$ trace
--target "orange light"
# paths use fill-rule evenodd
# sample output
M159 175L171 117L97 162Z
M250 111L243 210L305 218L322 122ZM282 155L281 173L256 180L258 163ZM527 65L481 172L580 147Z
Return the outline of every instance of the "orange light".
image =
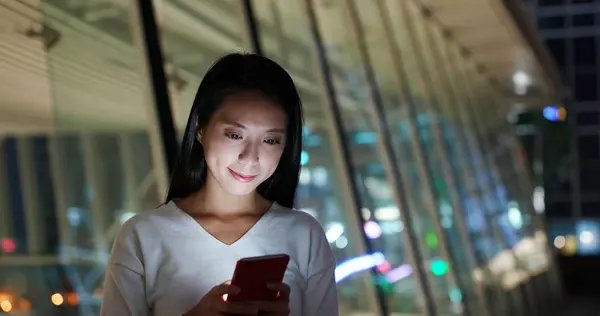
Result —
M564 107L560 107L558 110L558 120L563 121L565 120L567 116L567 112L565 108Z
M0 301L10 301L12 299L12 295L10 293L4 292L0 292Z
M64 303L64 299L62 295L58 293L56 293L51 296L51 301L54 305L59 306L63 304Z
M11 302L7 300L4 300L0 302L0 308L2 311L7 313L11 311L12 309L12 304Z
M31 311L31 304L28 300L22 299L21 301L20 299L18 306L20 310L24 312L28 312Z
M78 305L79 303L79 298L77 294L73 292L67 293L66 300L69 305Z
M560 250L561 254L568 256L570 256L574 255L577 251L578 244L577 239L575 236L569 235L571 236L566 236L564 245Z

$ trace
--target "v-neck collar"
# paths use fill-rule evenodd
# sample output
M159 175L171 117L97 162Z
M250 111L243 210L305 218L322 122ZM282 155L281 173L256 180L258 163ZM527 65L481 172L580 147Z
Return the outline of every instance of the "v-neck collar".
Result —
M277 203L273 202L269 209L239 238L232 243L228 244L220 240L213 235L209 232L189 214L180 208L179 209L178 205L172 200L167 203L174 209L190 224L198 231L208 239L224 247L233 247L241 243L246 239L251 236L255 234L255 231L257 231L268 223L270 217L277 207Z

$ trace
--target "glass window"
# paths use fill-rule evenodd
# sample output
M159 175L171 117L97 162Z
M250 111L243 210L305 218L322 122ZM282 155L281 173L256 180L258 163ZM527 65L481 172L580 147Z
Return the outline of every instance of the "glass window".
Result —
M600 158L600 141L598 135L579 135L578 138L578 146L580 159L585 160L592 159L596 159Z
M585 192L598 192L600 189L600 161L596 159L597 160L586 160L580 161L579 170L580 168L580 178L581 190Z
M142 40L131 26L136 1L102 3L43 0L28 5L16 3L17 11L0 9L1 18L16 24L9 27L24 31L1 37L14 54L7 59L11 65L9 89L2 88L2 96L17 103L5 113L0 148L0 191L0 256L26 255L32 259L25 263L17 257L2 263L0 271L0 296L7 294L12 298L11 313L34 315L98 315L105 264L115 232L124 219L159 203L161 192L157 181L164 170L153 163L149 131L156 129L151 122L145 74L144 55L138 43ZM135 150L127 144L140 134L141 145ZM54 306L50 297L54 292L61 303ZM34 21L40 21L41 29L33 26Z
M595 111L593 112L578 112L576 118L577 116L577 122L578 126L593 126L598 125L600 124L600 120L599 113Z
M448 168L456 167L458 162L451 147L456 146L455 130L452 121L456 118L449 102L454 101L450 83L445 79L449 77L444 66L439 60L441 55L432 52L441 53L439 46L448 44L442 39L437 29L433 28L414 7L408 7L410 15L405 28L407 32L396 32L401 38L400 46L405 58L405 64L412 64L415 71L407 74L410 82L411 91L416 92L413 96L418 112L415 121L418 127L420 143L424 151L425 164L430 171L431 183L438 199L437 204L437 211L448 246L451 250L451 257L457 277L471 313L477 314L478 304L482 302L475 294L475 283L472 276L476 266L470 266L466 257L468 249L461 238L454 214L462 214L462 210L453 210L452 200L455 198L460 200L460 189L453 184L448 184L444 175L444 160L448 160ZM447 170L456 176L455 170Z
M577 66L592 66L596 65L597 61L596 50L596 44L595 37L581 37L573 39L574 58L574 64Z
M382 166L381 149L378 145L379 136L375 131L371 114L372 100L353 33L353 28L347 5L342 2L329 2L327 6L316 6L316 12L327 53L328 59L332 67L334 83L344 125L343 133L349 143L352 154L351 162L357 173L352 176L361 189L360 198L366 222L366 232L374 248L384 254L387 266L382 271L385 276L379 283L385 293L389 309L394 312L409 313L422 313L425 303L417 285L413 272L411 253L405 240L398 233L402 232L405 226L401 219L399 209L394 196L395 192L388 179L390 171ZM418 234L425 234L424 228L416 228ZM422 209L411 204L411 210ZM430 253L426 258L432 258Z
M596 202L583 202L581 205L582 216L593 218L597 216L600 212L600 203ZM596 191L599 185L597 183L596 187ZM597 241L594 242L597 243Z
M465 63L461 65L466 72L460 86L467 85L468 94L467 98L473 98L469 104L472 106L473 116L461 119L463 127L477 126L480 130L472 130L479 134L480 142L474 143L484 147L480 149L473 146L469 149L482 155L488 155L489 164L483 168L474 168L472 164L467 164L472 176L477 178L477 187L467 195L475 198L475 207L485 208L481 221L487 221L490 226L476 240L481 250L478 255L489 260L487 266L497 278L501 287L500 292L491 302L504 301L498 305L512 306L515 310L523 310L523 305L526 301L526 293L520 290L518 285L523 285L523 279L517 282L515 278L527 272L521 260L516 260L515 256L508 248L518 242L524 236L513 224L519 224L524 219L521 205L516 206L507 195L506 185L501 182L500 174L501 170L495 171L499 166L495 165L494 156L497 152L498 148L487 146L499 143L491 136L502 132L497 129L500 120L504 121L504 117L500 118L489 115L488 107L473 105L480 104L490 104L489 93L485 91L471 90L478 84L466 82L471 78L478 78L478 74L472 64ZM449 64L454 65L462 60L456 56ZM511 261L500 269L497 263ZM455 50L454 54L459 53Z
M571 149L571 141L572 137L571 129L567 121L559 122L551 122L544 120L545 121L541 127L542 136L540 145L542 148L541 158L543 163L543 180L546 196L553 196L564 193L568 194L571 189L571 173L573 161L570 157ZM535 147L537 145L531 144Z
M543 7L546 6L553 6L565 4L568 1L566 0L538 0L538 5Z
M565 17L563 16L556 16L552 17L542 17L538 18L538 27L541 29L557 29L564 28L565 26Z
M258 21L261 38L266 55L275 60L289 71L298 87L303 102L304 120L304 164L301 171L300 182L296 198L296 209L307 212L317 218L326 231L331 246L340 264L354 262L365 255L362 236L363 228L356 223L356 214L351 211L357 206L348 204L348 198L344 202L341 181L352 178L347 176L341 179L338 172L344 169L337 168L334 161L335 155L331 150L336 150L331 140L335 136L331 116L327 114L327 101L320 78L318 61L304 6L304 0L283 1L253 1ZM338 269L338 293L341 315L375 311L374 288L369 269L362 268L346 275L343 267ZM384 233L389 234L389 227L382 226ZM364 137L363 142L368 141L368 137Z
M559 67L564 67L566 64L566 48L565 39L547 39L545 44L549 47L550 52L554 59L556 63Z
M561 217L572 217L572 206L570 202L565 202L549 201L546 197L546 208L545 212L546 212L548 218ZM550 233L552 233L552 230L550 230Z
M411 110L407 102L412 96L399 94L397 75L394 70L390 47L385 36L379 10L375 5L370 6L362 5L360 9L360 17L364 28L371 31L365 33L369 52L382 96L385 101L383 105L389 128L393 135L401 135L398 141L394 141L393 145L397 155L404 180L405 188L416 208L413 217L416 233L421 242L422 251L427 261L434 262L443 261L445 265L449 265L449 272L442 274L432 269L429 284L441 311L455 311L464 309L462 301L447 293L461 293L470 296L472 291L464 291L459 284L455 272L459 264L465 266L464 262L454 262L452 254L449 258L441 256L442 241L456 240L457 235L443 231L436 221L444 215L445 225L452 221L452 210L447 196L443 193L447 188L438 169L435 169L434 178L429 179L426 170L428 161L419 160L431 155L423 151L419 157L416 150L421 150L420 141L428 146L433 144L433 135L431 129L432 120L424 107L425 94L430 92L419 86L422 99L412 101L417 102ZM416 45L403 35L399 46L411 46ZM414 59L402 60L402 66L415 64ZM419 73L418 64L408 76L412 78ZM439 192L428 191L428 185ZM440 231L447 233L441 236L437 233ZM455 247L453 254L460 254ZM384 12L390 12L384 5ZM404 167L406 163L411 169ZM434 219L431 215L440 217Z
M158 19L162 22L160 28L162 45L164 49L165 70L169 84L172 103L172 109L176 128L183 133L196 91L203 76L214 62L219 58L228 53L249 51L247 31L242 8L242 2L233 0L214 1L204 0L195 1L163 0L156 6Z
M598 84L597 78L597 74L595 73L588 74L584 73L576 73L574 82L575 98L576 101L596 101L598 98L598 92L597 88Z
M593 26L595 23L595 18L594 14L577 14L572 16L572 25L576 27L583 26Z

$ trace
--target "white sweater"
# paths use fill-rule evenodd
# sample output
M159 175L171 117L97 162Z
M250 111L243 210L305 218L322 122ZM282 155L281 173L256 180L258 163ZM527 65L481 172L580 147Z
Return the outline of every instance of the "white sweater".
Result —
M177 207L175 203L170 202L154 210L141 213L125 223L116 238L108 264L104 287L104 296L100 316L169 316L180 315L191 309L212 287L232 278L235 265L240 258L281 253L290 255L290 261L283 281L291 287L290 306L291 316L338 316L338 305L334 273L336 262L321 226L313 217L303 212L291 210L274 203L270 210L241 238L231 245L224 244L205 231L193 218Z

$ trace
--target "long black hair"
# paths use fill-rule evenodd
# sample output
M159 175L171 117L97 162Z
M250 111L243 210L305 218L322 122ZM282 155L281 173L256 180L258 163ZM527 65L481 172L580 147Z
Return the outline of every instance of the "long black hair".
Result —
M202 188L206 180L207 168L203 148L197 138L197 131L208 124L211 118L221 105L226 97L240 92L253 91L258 91L282 107L287 116L286 137L285 147L278 165L273 175L258 186L257 191L265 198L286 207L292 207L299 177L302 146L302 107L298 92L290 75L280 66L270 59L254 54L244 54L237 53L227 55L218 60L205 75L197 91L187 123L179 154L172 177L166 201L186 197Z

